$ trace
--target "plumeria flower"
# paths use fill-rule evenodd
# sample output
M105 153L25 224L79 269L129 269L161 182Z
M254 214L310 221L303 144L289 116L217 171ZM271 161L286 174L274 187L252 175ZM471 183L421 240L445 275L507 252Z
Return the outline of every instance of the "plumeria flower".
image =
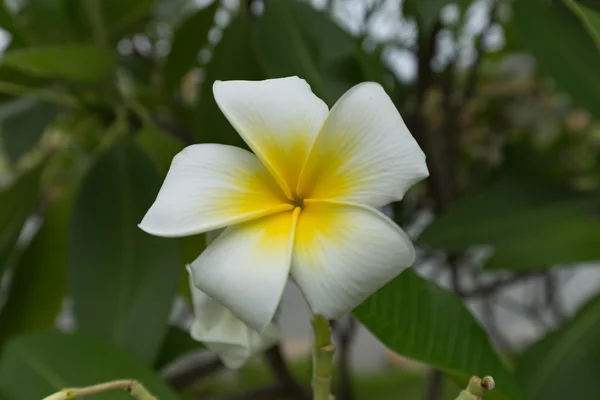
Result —
M228 308L247 325L261 333L273 319L289 275L296 281L314 314L334 320L344 315L414 262L415 250L408 237L399 227L376 208L401 199L409 187L428 176L424 154L408 130L390 98L379 84L367 82L357 85L344 94L330 111L324 102L314 95L306 81L295 77L260 81L215 81L213 90L217 105L254 153L235 147L216 144L200 144L187 147L175 157L157 198L139 226L148 233L168 237L191 235L229 226L191 265L194 286Z
M247 326L228 309L195 287L190 276L190 287L195 317L190 330L192 338L205 344L207 348L211 350L217 354L225 366L231 369L237 369L244 365L252 356L265 350L276 343L279 338L279 331L275 323L270 323L261 334Z

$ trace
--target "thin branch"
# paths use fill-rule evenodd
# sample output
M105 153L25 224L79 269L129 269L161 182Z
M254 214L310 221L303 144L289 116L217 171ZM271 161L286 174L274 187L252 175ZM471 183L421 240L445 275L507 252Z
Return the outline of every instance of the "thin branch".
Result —
M280 387L284 389L288 397L292 400L309 400L310 396L307 390L297 383L282 355L279 345L275 345L269 349L264 354L265 358L271 370L275 376Z
M153 116L152 120L155 125L166 132L167 132L178 138L186 145L190 145L195 143L194 134L190 131L186 129L175 121L163 118L157 116Z
M544 272L536 271L534 272L528 272L514 275L510 277L506 278L499 279L488 284L477 287L469 291L462 292L462 298L468 298L479 297L494 294L505 287L520 283L530 278L538 276L543 275Z
M0 81L0 93L10 94L16 96L28 97L46 102L73 108L79 106L79 101L74 97L67 94L39 88L26 86L13 83Z
M108 382L81 388L67 388L47 397L42 400L70 400L84 397L96 394L119 389L127 392L134 398L140 400L158 400L146 390L142 384L134 380L115 380L117 381Z
M430 373L427 380L426 389L424 400L439 400L442 398L443 390L443 373L437 369L433 369Z
M338 379L336 400L351 400L355 397L353 394L350 367L350 353L352 344L357 332L358 325L355 319L349 315L347 324L343 325L339 322L333 326L333 333L337 340L338 348Z
M182 389L200 380L208 377L222 370L225 367L218 357L215 356L209 360L202 360L193 364L172 376L166 378L167 383L173 388L177 390Z
M548 271L547 275L545 276L544 283L546 302L549 308L553 314L555 319L558 324L562 323L566 319L564 310L563 308L562 299L559 286L555 276L552 271Z

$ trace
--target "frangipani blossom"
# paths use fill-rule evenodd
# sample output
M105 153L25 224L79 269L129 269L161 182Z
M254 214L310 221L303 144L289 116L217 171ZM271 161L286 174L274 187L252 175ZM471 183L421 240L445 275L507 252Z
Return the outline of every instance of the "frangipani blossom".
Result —
M273 319L289 275L295 280L314 313L335 320L348 312L414 262L415 251L408 237L399 227L375 208L401 199L410 186L428 176L424 154L408 130L390 98L378 83L362 83L351 89L341 97L331 110L311 90L305 81L296 77L260 81L216 81L213 87L214 96L221 110L255 154L236 147L214 144L191 145L176 156L157 198L139 226L148 233L169 237L190 235L229 226L191 265L194 286L228 308L246 324L261 333Z
M190 330L192 338L205 344L207 348L215 352L219 357L225 366L231 369L237 369L244 365L252 356L265 350L276 343L279 338L279 330L273 322L260 334L246 325L228 309L214 300L194 286L190 274L190 285L195 317Z

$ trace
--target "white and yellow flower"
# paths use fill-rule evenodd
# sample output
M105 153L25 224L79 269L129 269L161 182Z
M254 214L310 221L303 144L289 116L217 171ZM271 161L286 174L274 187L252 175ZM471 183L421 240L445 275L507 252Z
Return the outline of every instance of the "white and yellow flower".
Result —
M305 81L296 77L259 81L218 81L212 86L217 104L254 153L235 147L215 144L190 145L176 156L157 198L139 226L147 232L158 236L179 237L229 226L191 265L194 286L228 308L252 329L261 332L272 322L289 274L296 281L314 313L330 319L341 317L413 263L416 254L407 234L375 208L401 199L409 187L428 176L425 157L390 99L379 84L361 83L342 96L331 110L311 90Z

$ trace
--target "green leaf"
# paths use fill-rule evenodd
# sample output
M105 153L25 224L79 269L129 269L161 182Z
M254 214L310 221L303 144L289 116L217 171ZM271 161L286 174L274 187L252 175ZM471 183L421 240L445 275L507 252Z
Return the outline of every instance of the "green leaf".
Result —
M68 219L71 205L70 196L64 196L52 205L45 217L42 226L30 244L21 256L16 267L9 293L9 297L0 314L0 348L9 337L28 332L53 329L62 304L63 297L66 291L66 278Z
M178 400L177 395L171 391L163 381L149 369L138 361L107 343L81 335L67 335L54 332L25 335L10 341L7 345L0 359L0 393L11 400L26 400L41 399L66 387L81 387L121 379L137 379L154 395L161 400ZM130 396L123 391L113 391L91 396L94 400L131 400Z
M354 315L380 340L393 351L408 357L434 366L448 373L465 377L491 375L496 379L497 387L494 391L497 398L516 400L522 398L522 389L511 374L502 363L490 344L484 331L456 295L419 276L409 268L369 298L354 311Z
M224 30L222 39L216 46L213 52L211 61L206 68L206 78L201 90L195 124L198 142L219 143L233 145L240 147L247 148L246 144L227 120L216 104L212 91L212 86L215 80L259 80L264 78L253 51L251 44L250 22L243 14L234 19L228 27Z
M155 364L155 368L159 369L166 366L181 357L204 348L203 344L192 339L189 333L176 326L169 326L169 328L159 355Z
M600 223L594 213L594 198L570 191L563 187L531 179L505 175L482 187L475 189L435 219L433 223L426 228L419 239L420 244L436 248L459 251L468 249L476 245L492 245L495 250L494 255L487 263L487 268L535 269L554 266L558 264L571 264L600 259L600 249L595 238L600 237Z
M41 137L47 125L52 122L61 111L61 107L53 104L45 103L32 99L22 98L0 105L0 132L4 146L4 149L10 161L15 163L22 156L34 147Z
M108 75L116 65L116 54L112 51L91 45L79 44L64 44L60 45L33 47L10 51L4 54L1 59L2 63L13 68L30 74L44 77L61 78L78 81L91 82L96 81Z
M213 27L215 12L220 7L220 2L214 2L211 6L199 10L181 22L179 26L175 29L171 50L167 58L164 70L166 85L173 89L178 89L180 85L181 79L191 68L198 65L197 56L199 51L208 44L208 32Z
M158 0L102 0L102 12L112 39L114 44L124 36L131 34L138 33L144 29L144 25L152 16L152 11Z
M514 15L514 20L523 42L535 55L539 67L548 73L560 88L570 95L574 103L587 109L596 116L600 116L600 66L600 53L594 42L581 23L561 1L530 0L528 1L517 1L513 3Z
M524 351L520 357L517 364L516 376L528 391L532 400L552 400L597 398L598 388L597 372L600 367L600 302L600 296L596 296L580 309L573 319L568 322L558 330L551 333Z
M135 136L137 144L143 149L156 165L162 175L165 176L175 155L185 147L181 140L159 129L155 125L150 126L144 126Z
M576 2L587 8L595 11L600 12L600 3L596 0L576 0Z
M314 92L326 102L331 105L351 86L363 80L361 75L355 75L361 68L355 59L357 48L353 38L322 13L313 9L310 5L292 0L266 0L264 14L257 20L253 37L255 51L263 69L269 78L285 77L295 75L307 80ZM347 67L353 70L348 72Z
M596 43L600 51L600 6L596 5L597 9L590 8L583 4L585 2L570 0L565 0L565 2L570 8L574 14L578 16Z
M75 312L79 330L109 340L128 350L146 363L152 363L156 358L166 331L168 318L183 266L179 244L176 240L156 237L144 232L137 226L151 205L161 185L161 180L152 162L135 144L129 137L123 137L112 149L100 157L92 167L84 181L72 215L69 248L69 264L70 290L75 302Z
M45 44L68 43L82 40L86 38L84 26L80 24L78 12L78 7L80 2L76 2L69 0L29 0L22 3L22 9L14 17L16 25L20 28L28 43L35 44Z
M9 256L17 242L19 235L26 220L32 212L37 202L39 192L40 180L43 170L43 163L28 171L18 178L12 186L0 192L0 226L0 275L1 275Z

